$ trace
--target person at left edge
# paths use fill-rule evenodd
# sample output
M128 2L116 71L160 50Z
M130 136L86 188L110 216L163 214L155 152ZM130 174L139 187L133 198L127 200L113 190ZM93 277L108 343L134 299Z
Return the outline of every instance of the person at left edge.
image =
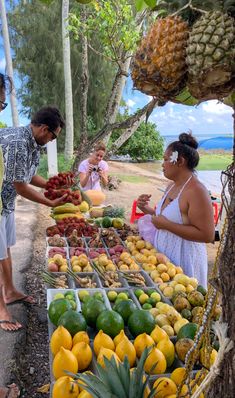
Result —
M2 266L3 290L3 297L6 305L21 301L26 303L33 304L34 300L32 296L27 296L16 289L13 283L12 272L12 262L10 248L15 244L16 239L14 213L15 209L15 201L17 194L29 200L51 207L57 206L65 201L66 195L60 198L53 200L49 200L40 192L32 187L46 188L46 180L36 174L38 163L39 165L40 151L42 147L49 142L57 138L65 124L63 119L58 109L54 107L49 106L41 109L32 117L30 125L23 127L13 127L0 129L0 144L3 152L4 172L1 197L2 197L2 215L0 225L0 263Z

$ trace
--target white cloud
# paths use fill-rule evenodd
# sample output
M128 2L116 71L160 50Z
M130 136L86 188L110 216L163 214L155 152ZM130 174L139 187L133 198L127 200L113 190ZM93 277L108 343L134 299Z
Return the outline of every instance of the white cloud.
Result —
M197 119L196 118L192 116L188 116L188 119L194 122L196 122Z
M213 119L211 118L206 118L206 121L209 123L213 123Z
M129 98L126 102L126 104L129 108L133 108L136 103L136 102L130 99Z
M219 102L216 100L213 100L206 102L203 104L202 105L202 110L208 113L212 113L217 115L232 114L233 112L232 108L224 104Z
M5 58L1 58L0 61L0 70L5 70L6 66L6 62Z

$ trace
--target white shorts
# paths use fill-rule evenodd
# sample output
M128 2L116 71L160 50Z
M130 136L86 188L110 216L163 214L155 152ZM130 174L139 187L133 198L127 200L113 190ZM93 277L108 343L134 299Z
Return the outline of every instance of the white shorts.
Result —
M1 216L0 225L0 260L6 259L8 256L7 249L16 244L16 236L15 219L14 212L10 213L11 214Z

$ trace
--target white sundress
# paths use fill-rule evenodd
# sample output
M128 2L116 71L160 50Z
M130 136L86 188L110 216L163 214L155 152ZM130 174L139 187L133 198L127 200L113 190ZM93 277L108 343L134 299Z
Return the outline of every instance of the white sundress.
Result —
M173 233L162 229L157 229L154 240L154 245L158 251L163 253L176 265L182 267L185 274L191 277L195 277L201 286L207 287L207 267L208 269L206 244L204 243L196 242L184 239ZM182 187L177 197L161 211L162 206L167 195L170 192L174 185L166 192L156 208L156 215L162 215L172 222L179 224L183 224L183 221L179 204L180 195L187 184L192 177L190 177Z

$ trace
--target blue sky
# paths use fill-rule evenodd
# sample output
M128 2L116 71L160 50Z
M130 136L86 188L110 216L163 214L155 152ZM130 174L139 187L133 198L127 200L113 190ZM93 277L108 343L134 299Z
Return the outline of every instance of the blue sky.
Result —
M164 106L155 109L148 120L155 123L162 136L167 135L178 134L185 131L192 130L193 134L196 136L203 134L213 134L217 135L226 133L231 135L233 132L233 127L232 108L225 105L215 100L210 100L212 101L205 102L195 107L190 107L176 104L169 102ZM131 79L128 79L123 95L129 109L129 113L133 113L139 108L143 107L146 103L150 101L152 97L147 96L133 89ZM0 116L0 120L10 126L12 125L10 103ZM2 45L0 48L0 72L4 74L5 68L5 60ZM28 121L23 115L19 114L20 124L23 125L28 123ZM20 82L16 79L15 86L19 86ZM18 108L20 112L21 107L18 102ZM7 102L9 103L9 98L7 98Z

